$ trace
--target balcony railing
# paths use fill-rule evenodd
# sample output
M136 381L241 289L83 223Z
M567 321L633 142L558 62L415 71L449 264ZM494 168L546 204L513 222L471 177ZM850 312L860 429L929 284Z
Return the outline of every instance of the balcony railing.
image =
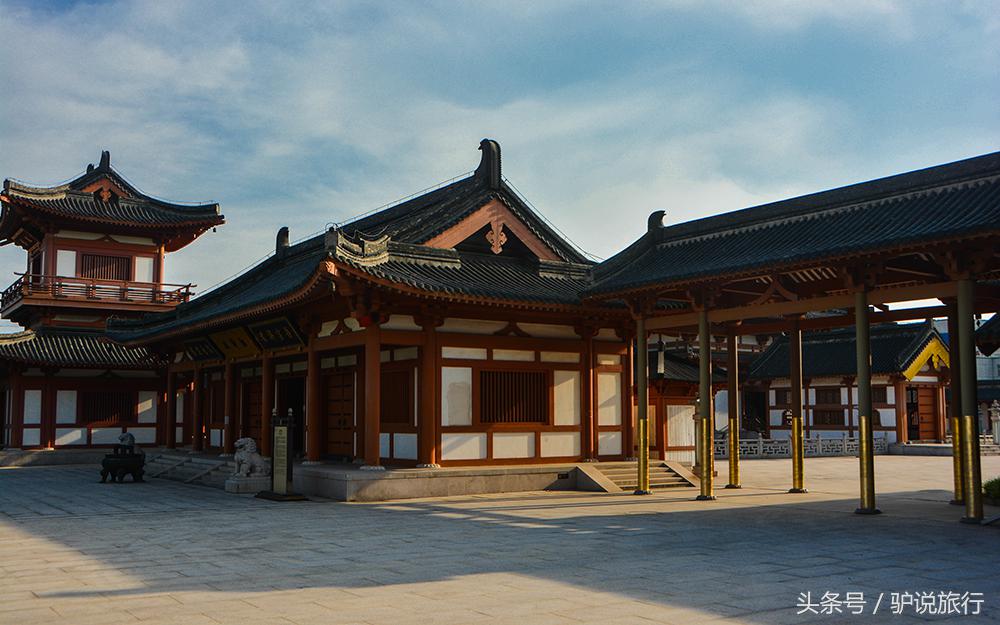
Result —
M109 280L78 277L52 276L36 274L22 274L14 283L4 290L0 299L0 308L5 309L26 297L35 297L100 302L133 303L146 303L168 305L186 302L190 299L192 284L185 285Z

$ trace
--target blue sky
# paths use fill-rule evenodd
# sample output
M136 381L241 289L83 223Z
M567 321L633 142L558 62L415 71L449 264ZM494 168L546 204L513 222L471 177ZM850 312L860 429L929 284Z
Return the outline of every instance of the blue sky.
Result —
M293 2L27 2L0 0L0 137L0 175L46 185L69 179L109 148L115 168L149 194L177 201L219 201L229 223L168 260L168 281L197 283L202 290L241 270L273 248L274 232L288 224L295 239L475 168L480 138L496 138L503 147L504 173L537 208L586 251L604 258L639 236L651 211L662 208L671 223L989 152L1000 149L1000 2L789 1L507 2L320 3ZM23 251L3 247L0 268L10 282L23 267Z

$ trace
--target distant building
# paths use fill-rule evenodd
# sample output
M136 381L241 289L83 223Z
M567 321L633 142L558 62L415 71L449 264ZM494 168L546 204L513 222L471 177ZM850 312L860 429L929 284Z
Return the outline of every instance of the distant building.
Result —
M947 346L932 323L884 324L872 326L871 337L873 400L875 410L873 430L878 437L883 432L890 442L945 439L947 433L946 388L948 377L949 354ZM804 333L802 345L804 414L803 424L806 437L855 436L858 428L855 347L855 335L853 327ZM771 438L788 438L790 430L781 415L790 406L788 373L789 353L787 337L778 337L751 366L747 376L766 393Z
M138 191L110 166L110 153L103 152L98 166L89 165L86 173L63 185L40 188L5 179L0 201L0 245L15 244L26 251L25 271L2 294L1 315L26 328L23 332L0 335L0 376L3 446L14 448L82 447L115 443L123 431L132 432L140 443L163 442L163 422L158 420L164 404L164 358L144 347L126 347L105 339L105 323L110 316L133 317L146 312L166 312L189 299L191 285L171 285L163 283L164 256L187 245L207 230L224 222L217 204L181 205L152 198Z

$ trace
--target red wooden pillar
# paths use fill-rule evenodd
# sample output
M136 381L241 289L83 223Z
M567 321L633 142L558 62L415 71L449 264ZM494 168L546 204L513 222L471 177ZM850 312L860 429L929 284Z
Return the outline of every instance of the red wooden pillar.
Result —
M193 375L193 385L191 413L192 427L192 451L202 451L204 447L204 443L202 393L202 386L204 383L204 376L200 366L196 366Z
M380 467L380 374L380 327L374 322L366 328L364 361L365 373L365 420L364 455L365 465L372 468Z
M438 468L437 431L437 361L438 350L434 326L430 324L424 327L424 344L421 350L420 375L420 412L418 426L418 466L425 468Z
M319 353L315 347L314 340L311 336L307 360L306 391L306 461L311 462L319 462L325 450L323 424L323 411L321 403L321 371Z
M583 362L583 368L581 378L581 392L582 396L581 409L582 436L583 438L582 453L585 461L592 461L597 459L597 421L594 398L594 357L593 340L595 332L593 328L582 328L581 333L584 339Z
M270 354L265 351L262 355L261 422L261 439L258 444L263 456L270 457L272 442L271 419L274 408L274 365Z
M10 372L10 397L11 423L12 429L10 443L12 448L19 449L23 446L23 408L24 404L23 391L23 383L21 377L20 372L15 369Z
M223 454L233 454L235 451L235 443L236 421L234 396L235 374L235 366L230 360L225 364L223 377L224 391L223 397L224 401L224 429Z
M177 399L176 395L177 389L177 373L168 367L166 390L166 422L165 443L167 448L172 449L176 448L176 416L177 412L176 409Z
M634 337L630 336L626 338L627 347L625 357L627 361L622 368L625 393L623 400L623 423L625 444L623 453L626 458L635 459L636 447L634 437L634 426L635 408L637 404L633 391L634 347Z

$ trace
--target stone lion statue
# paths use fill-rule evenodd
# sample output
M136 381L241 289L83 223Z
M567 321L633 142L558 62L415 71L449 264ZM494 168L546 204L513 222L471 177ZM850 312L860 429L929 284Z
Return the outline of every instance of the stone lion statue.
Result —
M252 476L266 476L270 475L270 464L258 453L256 443L253 438L246 437L235 440L235 451L234 458L236 465L236 471L233 476L245 477Z

